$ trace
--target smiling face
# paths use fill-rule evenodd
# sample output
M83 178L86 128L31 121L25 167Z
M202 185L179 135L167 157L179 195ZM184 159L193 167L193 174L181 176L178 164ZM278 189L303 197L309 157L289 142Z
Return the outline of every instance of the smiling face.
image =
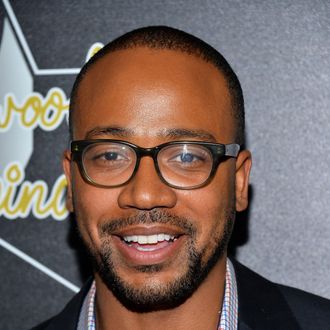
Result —
M237 159L229 159L221 163L212 181L207 185L198 189L182 190L169 187L159 178L151 157L142 157L136 176L125 185L114 188L102 188L94 186L84 181L76 164L70 162L70 154L64 160L64 167L68 180L68 208L75 213L81 235L95 260L97 273L122 303L133 309L141 308L145 310L170 307L179 304L192 294L212 269L222 272L225 266L225 251L232 227L235 209L241 210L246 207L248 177L250 166L249 154L242 152ZM143 47L112 52L93 65L79 87L73 119L74 123L74 139L119 139L147 148L167 142L184 140L235 143L235 125L231 109L230 95L224 79L217 69L197 57L169 50L153 50Z

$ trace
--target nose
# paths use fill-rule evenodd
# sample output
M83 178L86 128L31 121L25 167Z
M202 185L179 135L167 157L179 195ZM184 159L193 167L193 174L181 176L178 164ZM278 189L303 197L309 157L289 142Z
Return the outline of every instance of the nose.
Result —
M171 208L175 206L177 201L177 196L175 190L162 182L156 171L152 157L142 157L138 170L134 177L124 186L118 198L118 203L121 208L133 208L141 210L151 210L155 208Z

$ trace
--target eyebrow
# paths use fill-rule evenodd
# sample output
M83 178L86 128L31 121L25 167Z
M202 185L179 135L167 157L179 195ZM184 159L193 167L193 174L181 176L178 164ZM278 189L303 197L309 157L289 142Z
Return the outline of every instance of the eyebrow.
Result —
M187 139L191 138L203 140L203 141L216 142L216 138L212 134L208 132L203 130L199 130L179 128L175 128L171 129L164 129L157 133L157 137L168 139ZM135 130L127 128L119 127L96 127L86 133L85 138L89 139L103 135L107 135L118 138L129 138L137 135Z
M99 136L100 135L109 135L120 138L126 138L130 137L134 135L134 130L126 128L118 127L96 127L86 133L85 138L87 139Z
M163 136L167 138L173 139L177 139L177 138L181 139L186 138L197 138L202 140L206 140L210 142L216 142L216 138L210 133L206 131L202 130L185 129L181 128L176 128L178 129L166 129L158 134L156 135L163 137Z

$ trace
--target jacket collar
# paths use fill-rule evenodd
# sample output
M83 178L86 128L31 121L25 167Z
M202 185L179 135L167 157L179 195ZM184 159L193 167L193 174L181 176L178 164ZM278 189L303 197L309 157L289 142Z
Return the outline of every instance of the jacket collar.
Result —
M79 292L79 293L74 296L65 307L59 314L47 321L32 329L33 330L56 330L61 329L72 330L76 330L79 318L80 312L85 296L87 295L92 283L93 279L94 278L90 278L84 285Z
M300 329L294 316L285 299L276 285L250 270L235 260L231 260L234 266L236 276L238 293L238 304L239 330L257 329L288 329L292 330L296 329Z

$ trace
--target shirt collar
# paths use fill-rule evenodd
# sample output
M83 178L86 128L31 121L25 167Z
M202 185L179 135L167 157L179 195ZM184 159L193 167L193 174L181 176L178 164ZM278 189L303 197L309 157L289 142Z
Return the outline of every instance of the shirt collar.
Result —
M234 268L230 260L227 258L226 268L225 283L225 291L223 299L222 308L220 312L221 314L219 323L218 330L236 330L238 321L238 300L236 278Z

